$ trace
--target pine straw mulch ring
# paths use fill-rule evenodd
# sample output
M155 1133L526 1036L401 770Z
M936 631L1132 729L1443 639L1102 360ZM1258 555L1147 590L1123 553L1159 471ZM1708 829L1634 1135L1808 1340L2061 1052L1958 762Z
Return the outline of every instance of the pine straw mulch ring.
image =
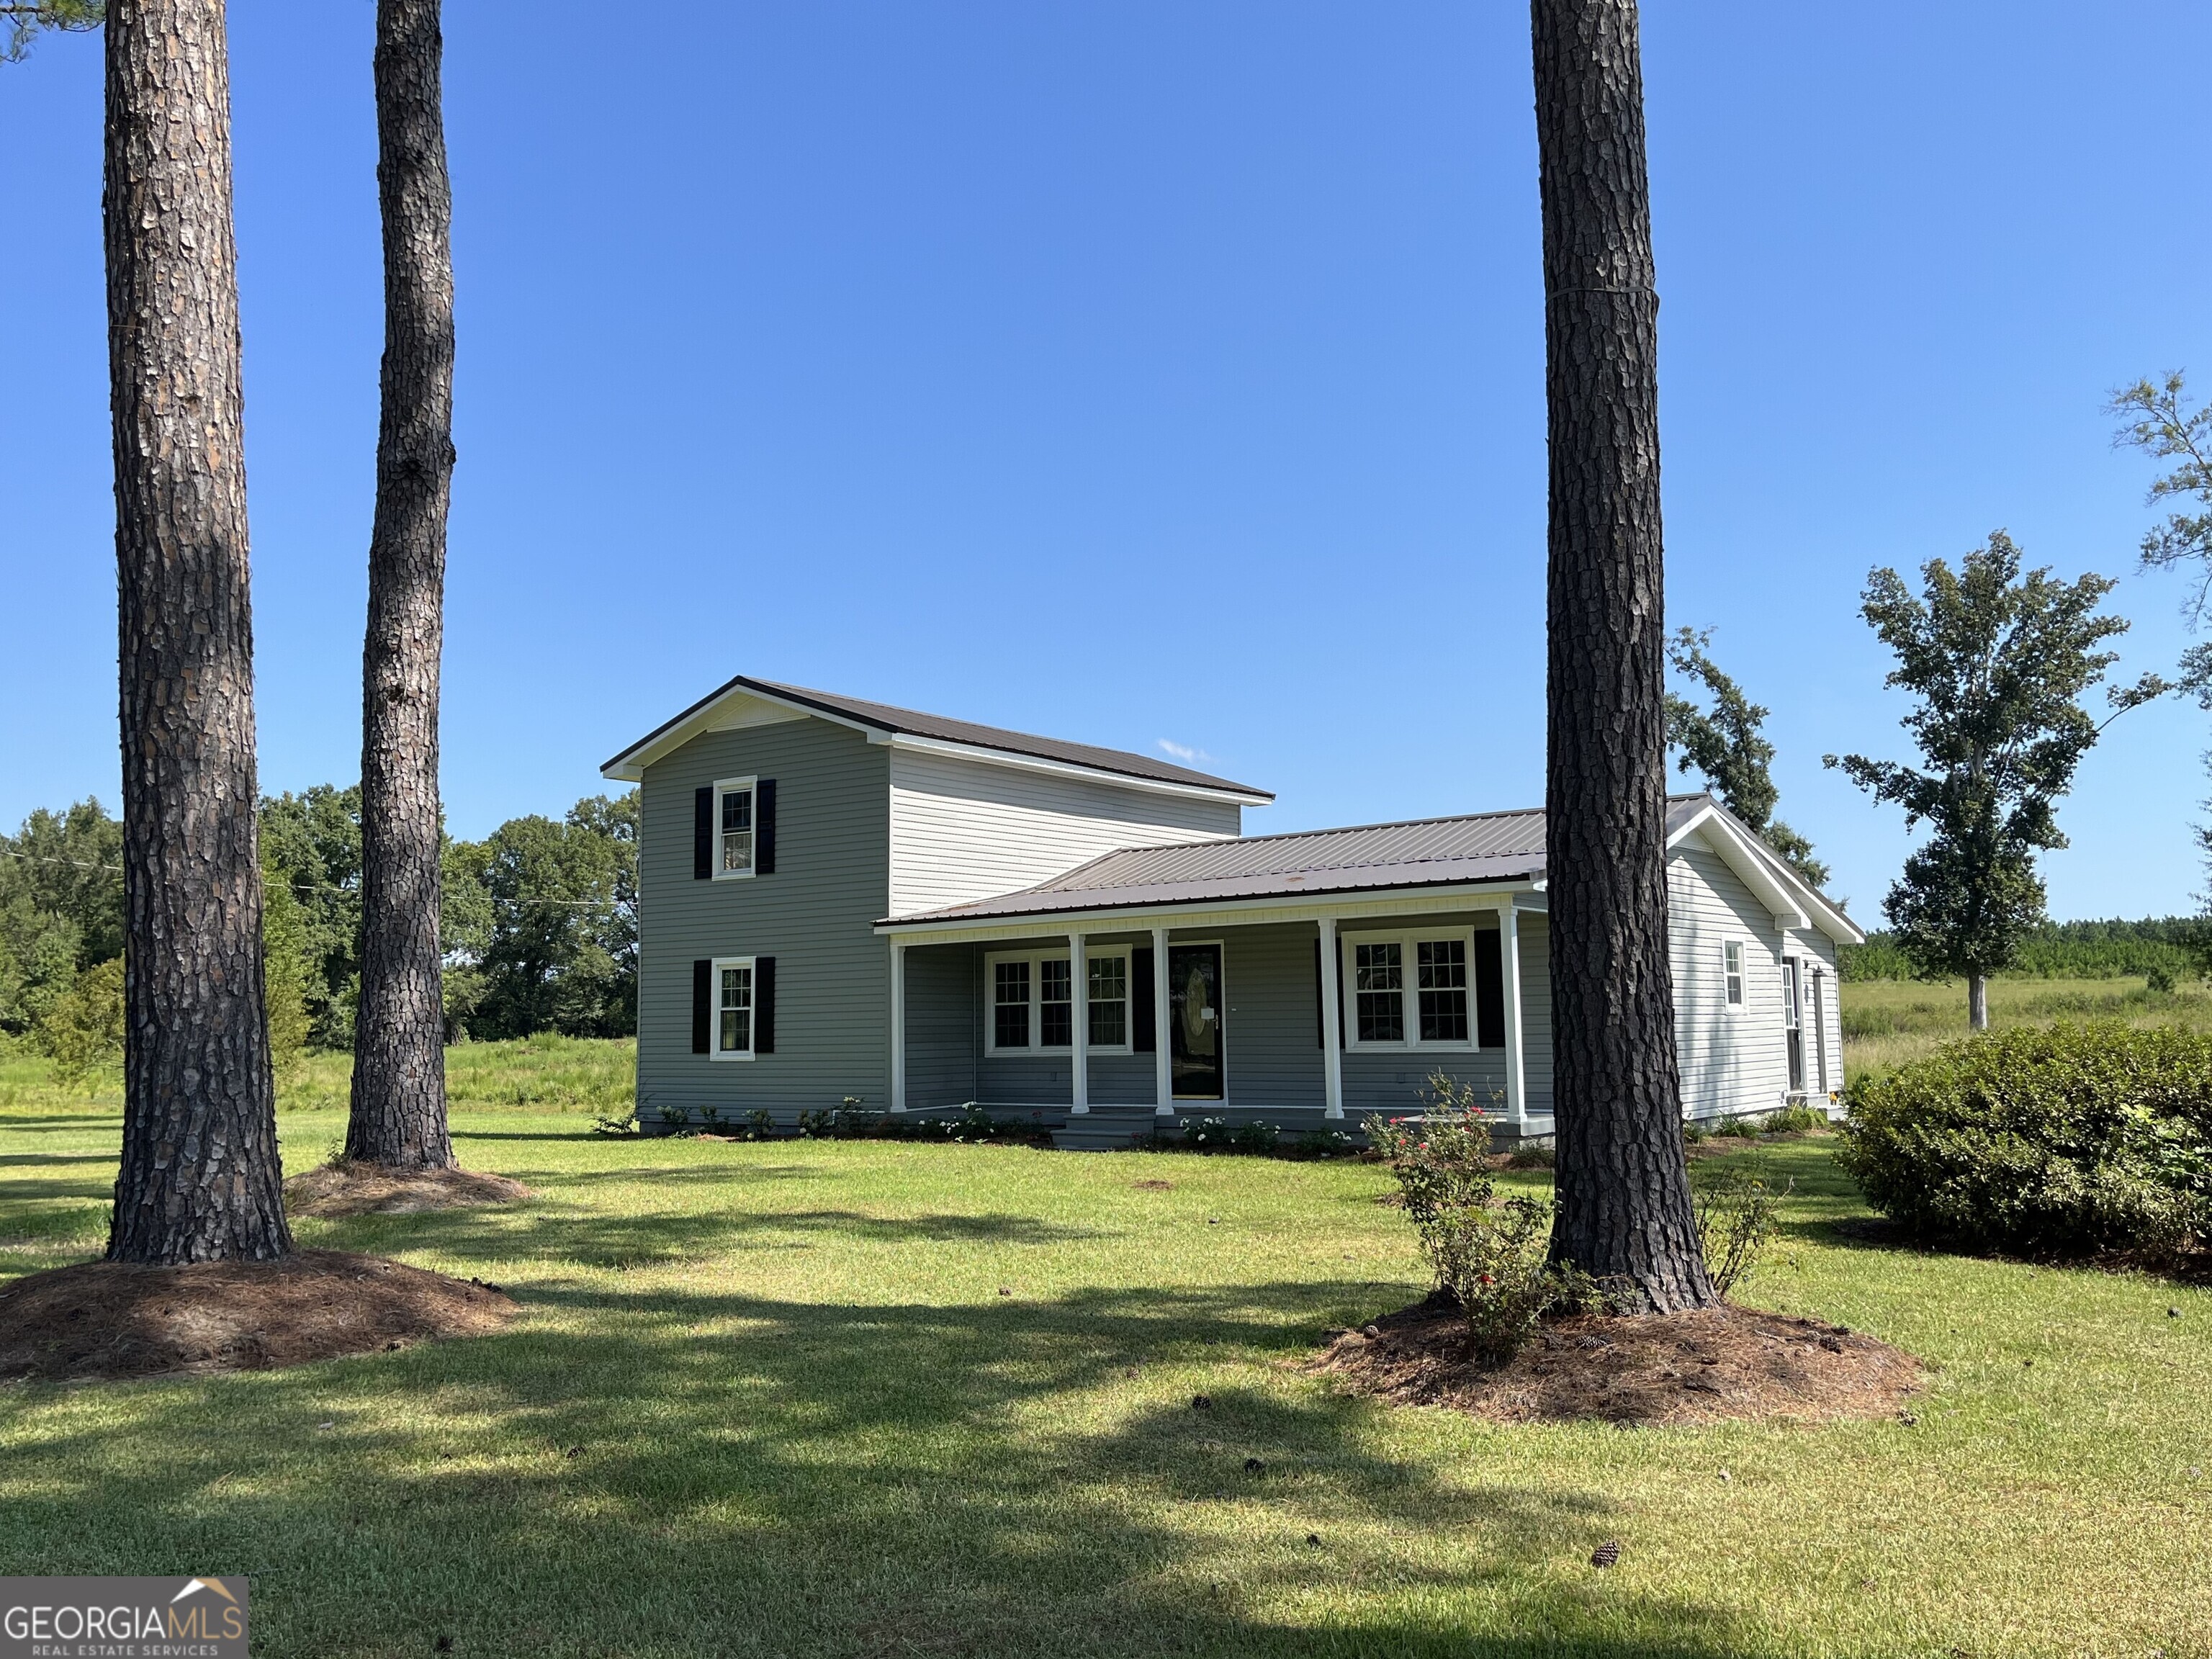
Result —
M338 1158L284 1182L284 1201L288 1216L337 1218L368 1214L405 1214L497 1205L532 1198L531 1189L509 1177L456 1168L411 1170Z
M1430 1301L1394 1313L1359 1331L1340 1334L1306 1368L1335 1376L1346 1389L1399 1403L1445 1406L1502 1422L1607 1420L1621 1425L1692 1425L1725 1420L1872 1419L1899 1416L1923 1382L1922 1368L1911 1355L1844 1327L1725 1304L1712 1310L1652 1316L1578 1316L1546 1323L1514 1359L1501 1366L1486 1365L1469 1357L1467 1327L1455 1304Z
M520 1310L498 1286L455 1279L375 1257L308 1249L273 1262L213 1262L168 1267L94 1261L27 1276L0 1290L0 1381L97 1381L277 1367L497 1331Z

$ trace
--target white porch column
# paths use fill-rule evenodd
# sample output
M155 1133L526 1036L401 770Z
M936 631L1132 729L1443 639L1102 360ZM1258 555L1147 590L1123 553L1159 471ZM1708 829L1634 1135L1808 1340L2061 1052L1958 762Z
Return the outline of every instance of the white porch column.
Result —
M1320 966L1325 1103L1325 1118L1340 1119L1344 1116L1340 990L1340 951L1334 916L1319 918Z
M1071 1114L1088 1114L1088 1008L1086 938L1081 932L1069 934L1072 1003L1071 1060L1072 1080Z
M1170 1030L1170 1005L1168 969L1169 929L1158 926L1152 930L1154 967L1152 992L1154 1006L1156 1115L1173 1115Z
M905 962L907 945L903 941L894 939L890 945L890 1106L893 1112L904 1112L907 1109L906 1063L906 994Z
M1501 965L1505 1019L1505 1054L1507 1107L1517 1131L1525 1133L1528 1117L1528 1110L1517 911L1510 902L1499 912L1501 932Z

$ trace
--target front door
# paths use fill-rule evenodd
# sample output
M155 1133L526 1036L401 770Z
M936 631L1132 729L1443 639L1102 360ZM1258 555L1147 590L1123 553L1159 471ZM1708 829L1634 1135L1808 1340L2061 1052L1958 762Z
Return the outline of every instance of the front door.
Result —
M1221 946L1218 945L1170 945L1169 951L1170 1045L1173 1096L1176 1098L1218 1100L1224 1097L1224 1028L1221 995Z
M1802 1024L1800 1016L1800 969L1797 959L1784 957L1782 963L1783 994L1790 1091L1802 1094L1805 1089L1805 1073Z

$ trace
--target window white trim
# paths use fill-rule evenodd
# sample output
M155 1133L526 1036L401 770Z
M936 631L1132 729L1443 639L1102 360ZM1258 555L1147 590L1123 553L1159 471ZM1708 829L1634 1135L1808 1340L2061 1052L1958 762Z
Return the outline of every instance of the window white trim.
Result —
M713 880L751 879L756 872L758 852L758 794L755 775L715 781L714 785L713 854ZM726 832L724 828L725 798L742 793L747 798L744 867L738 869L724 868L727 854Z
M756 957L748 956L713 959L710 968L709 994L710 1041L709 1059L719 1061L750 1061L756 1058L753 1044L757 1036L758 1012L757 976L755 971ZM743 969L746 975L744 995L745 1045L741 1048L725 1048L723 1043L726 1028L724 972L728 969Z
M1480 1046L1479 1009L1477 1005L1475 928L1409 928L1340 933L1339 939L1339 983L1341 988L1345 1043L1347 1051L1474 1051ZM1463 942L1467 1038L1425 1040L1420 1037L1419 945L1438 941ZM1360 1034L1358 946L1389 944L1400 945L1401 1037L1395 1040L1362 1040Z
M1723 1006L1730 1013L1743 1013L1748 1007L1747 952L1745 939L1728 937L1721 941Z
M984 1054L992 1058L1043 1054L1055 1057L1073 1054L1073 1042L1046 1044L1042 1042L1043 963L1072 963L1071 949L1064 946L989 952L986 955L982 979ZM1001 1046L998 1040L998 966L1004 962L1028 964L1028 1046ZM1133 945L1125 943L1104 944L1086 940L1086 971L1095 977L1102 963L1119 962L1124 995L1124 1041L1119 1044L1087 1043L1089 1055L1133 1054L1134 1008L1130 1003ZM1069 986L1071 1008L1078 1004L1071 976Z

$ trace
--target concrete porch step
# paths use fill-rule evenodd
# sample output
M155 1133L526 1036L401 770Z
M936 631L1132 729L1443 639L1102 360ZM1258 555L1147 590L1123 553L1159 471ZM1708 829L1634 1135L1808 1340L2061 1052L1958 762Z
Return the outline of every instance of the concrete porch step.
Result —
M1069 1116L1064 1125L1056 1125L1052 1131L1055 1147L1061 1150L1085 1151L1125 1151L1153 1134L1157 1124L1172 1121L1160 1119L1152 1106L1093 1108L1087 1114Z

